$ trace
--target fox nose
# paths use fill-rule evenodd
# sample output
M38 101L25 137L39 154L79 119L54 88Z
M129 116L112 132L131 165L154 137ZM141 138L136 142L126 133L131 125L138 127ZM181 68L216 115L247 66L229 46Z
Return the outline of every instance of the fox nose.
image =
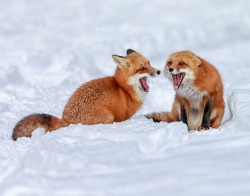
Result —
M173 68L169 68L169 72L171 72L175 70Z
M159 69L156 73L159 75L160 75L161 71Z

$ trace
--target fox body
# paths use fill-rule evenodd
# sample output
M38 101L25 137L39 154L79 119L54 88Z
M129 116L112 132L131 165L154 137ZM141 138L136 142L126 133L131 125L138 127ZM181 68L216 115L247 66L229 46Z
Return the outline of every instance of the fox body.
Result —
M123 56L113 55L112 57L117 66L114 76L97 79L88 82L77 89L69 99L66 105L61 119L47 114L32 114L24 118L18 122L14 129L12 138L15 140L19 137L25 136L30 137L33 131L39 127L43 128L47 131L52 131L73 124L77 124L79 123L87 125L100 124L98 123L106 124L123 121L128 119L140 108L149 89L147 82L147 78L150 76L155 76L160 74L160 71L152 67L147 59L140 54L128 48L127 52L127 56Z
M189 130L207 130L209 127L216 128L220 126L224 112L223 87L222 81L220 75L214 66L190 52L186 51L173 53L168 59L164 71L165 76L173 82L176 93L173 105L171 112L150 114L145 117L149 118L153 118L154 121L164 121L169 122L178 121L182 121L187 124Z

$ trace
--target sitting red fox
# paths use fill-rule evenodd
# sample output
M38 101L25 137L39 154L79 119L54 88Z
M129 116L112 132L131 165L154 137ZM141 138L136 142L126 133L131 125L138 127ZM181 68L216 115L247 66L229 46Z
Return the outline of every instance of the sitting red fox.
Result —
M15 140L19 137L24 137L22 136L30 137L33 131L38 128L44 128L46 132L56 130L62 127L65 127L71 124L77 124L79 123L87 125L100 124L98 123L106 124L123 121L129 119L141 106L144 100L145 95L149 91L149 87L147 83L147 77L159 75L160 71L152 67L147 59L140 54L128 48L127 52L127 56L123 57L124 56L113 55L112 57L117 66L114 76L96 79L86 83L79 87L68 100L63 113L62 119L46 114L32 114L19 121L15 127L13 133L13 139Z
M168 59L164 72L166 77L170 79L173 83L176 94L173 106L171 112L165 113L157 113L146 115L147 118L152 118L155 122L164 121L169 122L178 121L182 121L187 124L189 130L206 130L210 127L215 128L220 127L224 111L225 106L223 98L223 86L221 78L215 67L204 60L187 51L173 53Z

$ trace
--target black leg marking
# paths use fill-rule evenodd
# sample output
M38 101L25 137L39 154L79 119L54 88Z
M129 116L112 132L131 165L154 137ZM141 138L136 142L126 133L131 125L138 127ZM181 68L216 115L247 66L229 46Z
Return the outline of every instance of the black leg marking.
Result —
M187 124L187 115L185 109L183 105L181 105L181 121Z
M212 109L212 106L211 101L208 101L205 107L203 117L202 123L202 127L207 128L207 130L210 126L210 117Z

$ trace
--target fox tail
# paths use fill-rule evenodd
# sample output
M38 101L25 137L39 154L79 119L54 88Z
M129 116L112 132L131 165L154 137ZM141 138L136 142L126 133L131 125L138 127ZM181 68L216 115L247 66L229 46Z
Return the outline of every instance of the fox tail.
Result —
M18 137L31 137L32 132L36 129L39 128L44 128L46 132L48 132L59 129L59 128L68 126L69 124L64 120L48 114L32 114L30 115L25 117L18 122L14 128L12 138L14 139L12 140L17 140Z

